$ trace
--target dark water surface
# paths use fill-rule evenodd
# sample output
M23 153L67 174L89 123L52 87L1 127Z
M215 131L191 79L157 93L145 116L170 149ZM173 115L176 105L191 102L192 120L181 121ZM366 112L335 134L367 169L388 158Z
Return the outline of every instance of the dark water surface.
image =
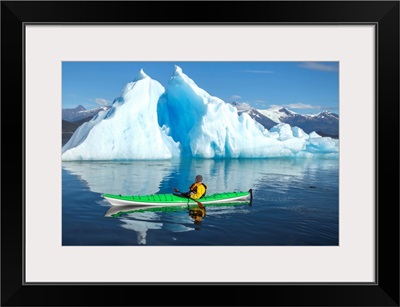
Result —
M68 162L62 163L62 244L66 246L94 246L143 245L166 246L180 245L217 246L281 246L338 245L339 223L339 163L337 159L231 159L223 160L194 159L171 161ZM137 195L160 193L172 193L174 187L186 192L197 174L203 175L204 181L208 186L208 194L221 192L253 190L253 201L251 206L247 204L207 207L206 216L198 223L189 214L188 209L142 212L128 212L111 216L115 212L109 203L101 197L102 193Z

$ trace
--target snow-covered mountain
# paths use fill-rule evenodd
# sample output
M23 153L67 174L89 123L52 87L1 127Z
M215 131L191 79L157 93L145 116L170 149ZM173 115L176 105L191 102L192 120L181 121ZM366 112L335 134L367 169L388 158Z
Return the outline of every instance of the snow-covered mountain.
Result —
M79 127L62 149L62 161L91 160L141 160L178 158L184 156L203 158L253 158L276 157L313 157L317 155L338 158L338 141L329 137L323 137L314 132L308 134L300 128L284 123L277 124L268 130L245 112L239 113L237 108L215 96L211 96L184 73L180 67L177 66L165 89L160 83L148 76L142 69L132 82L127 83L120 97L115 99L110 109L101 111L89 121Z
M101 111L109 110L110 106L107 106L90 109L89 110L80 105L75 108L66 109L62 109L62 145L65 145L67 141L71 138L76 129L84 123L89 121Z
M277 121L270 117L263 114L258 110L252 107L246 103L241 103L233 102L231 103L238 111L238 115L240 115L244 113L248 114L251 118L255 120L263 126L264 128L269 129L281 122Z
M80 105L75 108L63 109L62 110L62 119L69 122L76 122L85 119L89 120L90 119L100 112L100 111L107 110L111 107L107 106L95 108L87 110L86 108L81 105Z
M283 123L298 127L307 133L316 132L322 136L330 136L334 138L339 138L339 117L337 114L327 111L310 115L300 114L283 107L266 109L262 110L253 108L246 103L242 103L232 102L231 104L237 108L239 114L246 113L255 120L264 126L264 128L269 129L278 124Z

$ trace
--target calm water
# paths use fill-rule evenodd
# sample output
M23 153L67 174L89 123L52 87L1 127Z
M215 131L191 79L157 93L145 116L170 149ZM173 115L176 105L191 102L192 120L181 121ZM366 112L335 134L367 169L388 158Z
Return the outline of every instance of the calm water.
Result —
M338 202L339 162L334 159L238 159L220 160L191 159L176 161L83 162L62 162L62 245L100 245L104 246L127 245L155 245L159 246L176 245L219 245L252 246L289 245L338 245L339 223L338 216L339 206ZM146 212L125 212L112 216L115 212L109 203L101 197L101 193L124 194L132 195L137 194L172 193L174 186L181 191L187 191L196 174L202 174L208 187L207 194L220 192L253 190L253 201L251 205L245 204L230 206L207 207L207 213L201 222L196 222L189 216L187 207L176 211Z

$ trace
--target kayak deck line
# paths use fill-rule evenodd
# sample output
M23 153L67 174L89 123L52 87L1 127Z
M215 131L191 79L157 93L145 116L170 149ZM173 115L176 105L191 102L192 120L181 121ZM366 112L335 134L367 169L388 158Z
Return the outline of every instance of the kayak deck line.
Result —
M153 206L185 206L189 204L196 204L198 200L204 205L211 204L243 202L252 202L252 188L248 191L230 192L217 193L206 196L197 200L192 199L175 193L167 194L132 195L101 194L101 196L114 206L142 205Z

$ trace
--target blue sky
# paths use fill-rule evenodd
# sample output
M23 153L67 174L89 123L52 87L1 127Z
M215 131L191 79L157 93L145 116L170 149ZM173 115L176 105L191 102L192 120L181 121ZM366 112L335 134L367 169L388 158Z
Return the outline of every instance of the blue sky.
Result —
M245 102L258 109L266 109L277 106L283 106L295 112L303 114L315 114L326 110L339 114L339 62L333 62L62 62L62 108L74 108L82 104L87 110L103 105L110 105L114 99L119 96L126 83L132 81L141 68L152 78L159 81L165 88L174 71L174 65L178 65L198 86L213 96L217 96L226 102Z

